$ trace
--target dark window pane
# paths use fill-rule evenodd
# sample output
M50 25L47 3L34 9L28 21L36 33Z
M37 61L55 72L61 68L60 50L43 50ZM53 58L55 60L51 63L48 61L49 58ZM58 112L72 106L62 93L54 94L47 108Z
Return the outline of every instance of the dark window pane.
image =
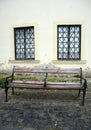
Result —
M58 43L58 60L80 60L81 48L80 50L81 42L81 25L58 25L57 28L57 37L58 41L57 39Z
M16 28L14 29L15 41L15 59L20 60L31 60L35 58L34 42L34 27L26 27L22 28Z

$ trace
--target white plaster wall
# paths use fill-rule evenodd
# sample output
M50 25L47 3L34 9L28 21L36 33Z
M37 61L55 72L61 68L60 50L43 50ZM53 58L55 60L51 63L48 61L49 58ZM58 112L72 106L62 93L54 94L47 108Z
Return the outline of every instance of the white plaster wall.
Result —
M36 60L40 60L40 64L49 63L53 62L52 61L52 60L56 60L55 51L56 40L55 36L56 32L56 25L57 23L76 24L81 24L85 28L83 29L82 27L82 48L83 46L82 60L86 60L86 64L80 66L88 67L87 66L91 67L91 58L90 54L91 50L91 0L0 0L0 65L3 63L7 64L10 59L12 60L12 49L11 45L15 44L14 43L12 39L13 37L12 31L12 27L20 25L30 25L34 23L36 26L36 35L37 53Z

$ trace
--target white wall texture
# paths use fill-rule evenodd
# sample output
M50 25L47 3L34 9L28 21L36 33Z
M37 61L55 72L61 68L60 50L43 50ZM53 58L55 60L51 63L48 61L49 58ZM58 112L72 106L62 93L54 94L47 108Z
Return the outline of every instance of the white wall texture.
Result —
M36 60L40 60L39 64L45 64L52 63L53 60L57 60L55 52L56 52L56 43L57 45L56 36L56 27L57 23L60 24L81 24L82 26L82 41L81 43L83 48L82 51L82 56L81 60L85 61L85 63L73 63L68 62L58 63L59 66L73 66L91 67L91 18L91 0L0 0L0 66L4 65L2 64L13 65L17 63L10 63L9 60L14 60L13 51L13 47L14 43L13 38L13 27L25 26L34 25L36 26L36 42L35 44L37 45L36 52L37 50L36 56ZM32 65L32 63L28 63L28 65Z

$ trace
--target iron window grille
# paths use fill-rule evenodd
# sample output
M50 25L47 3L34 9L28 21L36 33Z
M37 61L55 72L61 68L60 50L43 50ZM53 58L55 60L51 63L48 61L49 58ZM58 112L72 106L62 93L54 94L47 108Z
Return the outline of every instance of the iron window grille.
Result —
M34 26L30 26L32 27L26 27L18 28L14 28L14 32L15 44L15 59L18 60L34 60L35 59L35 55L34 42Z
M58 25L57 28L57 56L58 60L80 60L81 58L81 25Z

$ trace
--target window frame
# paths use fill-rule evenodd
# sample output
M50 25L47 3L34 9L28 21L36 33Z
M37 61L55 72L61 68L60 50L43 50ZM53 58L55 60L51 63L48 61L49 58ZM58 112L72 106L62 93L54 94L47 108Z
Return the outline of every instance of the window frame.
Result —
M81 24L70 24L66 25L68 24L63 25L65 24L62 25L58 24L57 27L57 60L62 61L66 61L64 60L70 61L74 61L75 60L76 61L81 60L81 34L82 36L81 31ZM69 55L70 57L69 53L70 55L69 51L70 47L69 48L70 43L69 38L70 40L70 30L69 32L70 28L71 27L79 27L79 58L70 58ZM59 55L59 39L58 41L59 37L59 35L58 37L59 33L58 28L60 27L67 27L68 29L68 58L60 58Z
M13 28L14 36L14 48L15 52L14 50L15 55L14 53L15 57L15 60L20 61L20 60L23 61L29 60L27 61L31 60L32 61L33 60L34 62L35 58L35 26L22 26L20 27L15 27ZM34 49L33 47L34 51L34 58L25 58L27 57L21 58L17 58L16 55L17 55L16 52L16 37L15 30L19 29L23 29L24 31L24 40L26 38L25 35L25 30L27 29L31 29L29 28L33 28L34 34L34 40L33 38L34 42L33 40L34 44ZM26 53L26 50L24 50L24 53ZM24 49L25 49L25 48L24 47Z

